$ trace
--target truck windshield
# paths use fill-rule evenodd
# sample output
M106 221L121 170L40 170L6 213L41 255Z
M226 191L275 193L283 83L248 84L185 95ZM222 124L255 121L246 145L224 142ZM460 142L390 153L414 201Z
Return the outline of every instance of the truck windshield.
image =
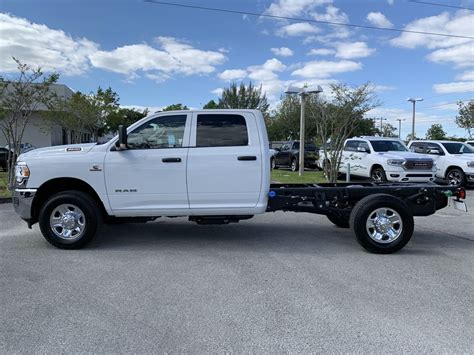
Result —
M386 140L377 140L373 141L370 141L371 144L375 152L380 152L399 151L408 151L406 147L400 142L396 140L392 141Z
M442 144L448 152L450 154L472 154L474 153L474 149L468 145L463 143L452 142L448 143L442 143Z
M315 145L310 143L306 143L305 146L305 150L309 151L313 151L316 150L316 146ZM295 149L295 150L300 148L300 146L299 142L295 142L293 145L293 149Z

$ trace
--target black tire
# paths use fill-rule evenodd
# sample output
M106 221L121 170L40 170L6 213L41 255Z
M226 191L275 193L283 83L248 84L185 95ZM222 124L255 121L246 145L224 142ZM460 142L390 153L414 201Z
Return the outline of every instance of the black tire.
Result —
M374 167L371 171L371 180L374 182L380 183L387 182L387 179L386 174L383 168L381 167Z
M338 215L333 214L329 214L327 215L326 215L330 222L331 222L335 225L340 228L350 228L350 226L349 219Z
M61 249L80 249L94 238L102 221L102 216L96 202L88 194L78 191L65 191L54 195L45 202L41 208L39 216L39 223L41 232L47 241L54 246ZM50 219L54 218L53 213L58 216L58 223L64 221L60 217L68 213L69 211L82 216L76 219L76 215L70 217L74 226L80 228L79 223L84 223L80 233L76 231L76 235L71 235L69 239L65 236L61 237L55 234L54 230L58 233L63 234L66 229L60 226L53 229L50 224ZM67 212L63 214L55 209L65 205L73 206L76 208L66 207Z
M363 198L356 204L351 213L350 218L350 224L356 236L358 243L369 252L379 254L387 254L394 253L403 248L410 241L414 228L414 223L413 216L409 207L401 200L393 196L386 194L374 194ZM369 218L373 221L373 217L380 218L374 213L378 210L386 210L386 219L379 219L377 223L384 222L391 217L394 221L399 219L398 228L396 222L391 230L396 232L396 237L392 239L388 234L381 233L377 234L377 227L369 227ZM388 227L383 223L380 228ZM384 236L378 240L377 236ZM391 215L390 210L396 213Z
M271 170L275 170L279 168L277 166L274 158L271 158Z
M292 158L290 164L290 168L292 172L294 172L298 171L298 167L299 168L297 160L294 158Z
M464 173L461 169L457 168L453 168L448 171L446 175L446 179L449 185L465 187L466 185L466 178Z

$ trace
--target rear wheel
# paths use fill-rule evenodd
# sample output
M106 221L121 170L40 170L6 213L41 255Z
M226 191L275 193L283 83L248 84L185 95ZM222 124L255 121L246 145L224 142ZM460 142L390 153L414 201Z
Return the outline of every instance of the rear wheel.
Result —
M372 181L380 183L382 182L386 182L387 180L386 174L383 168L381 167L376 167L372 169L371 173L371 177Z
M353 229L359 244L368 251L372 253L383 254L393 253L403 248L411 238L414 228L414 223L413 216L409 208L402 200L387 194L374 194L361 199L355 206L350 217L350 224Z
M296 160L296 159L293 158L291 161L290 167L291 171L295 172L298 171L298 164Z
M39 218L39 223L42 234L48 242L56 247L63 249L79 249L86 245L95 235L99 226L101 213L95 201L88 195L82 192L76 191L66 191L54 195L44 203L40 211Z
M350 226L349 222L349 218L333 214L328 214L327 217L332 223L338 227L343 228L349 228Z
M466 182L465 176L463 171L461 169L457 168L452 168L454 169L449 170L446 176L448 183L453 186L465 186Z

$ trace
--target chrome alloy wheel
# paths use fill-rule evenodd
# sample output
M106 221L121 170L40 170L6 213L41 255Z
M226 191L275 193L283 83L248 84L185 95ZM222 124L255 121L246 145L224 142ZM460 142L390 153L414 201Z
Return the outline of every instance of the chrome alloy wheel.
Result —
M371 175L372 180L375 182L383 182L384 180L382 172L379 170L374 170Z
M50 228L57 237L70 241L78 239L84 234L86 224L86 220L83 211L73 204L61 204L53 210L50 216Z
M403 224L401 216L394 210L390 208L378 208L369 214L366 224L366 228L367 232L371 239L378 243L390 243L394 241L399 238L402 232L403 228Z
M447 178L449 185L457 186L461 184L463 180L463 178L461 174L458 170L453 170L448 173Z

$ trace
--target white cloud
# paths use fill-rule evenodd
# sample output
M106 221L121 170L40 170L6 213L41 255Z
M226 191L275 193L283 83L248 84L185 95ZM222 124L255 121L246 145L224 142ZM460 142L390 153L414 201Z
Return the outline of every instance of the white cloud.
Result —
M309 10L313 9L318 6L326 4L332 3L332 0L277 0L270 5L265 11L265 13L274 16L278 16L291 17L298 16Z
M7 14L0 14L0 67L2 72L13 72L17 71L16 64L11 57L16 57L26 64L36 67L41 66L44 71L57 71L66 75L76 75L81 74L87 71L89 67L89 61L88 56L97 50L98 44L83 38L74 38L62 31L49 28L45 25L33 23L26 19L17 17Z
M223 92L223 88L217 88L213 90L210 92L214 94L217 96L221 96Z
M218 75L219 78L226 81L231 81L245 78L247 76L247 72L246 70L238 69L229 69L224 71Z
M165 106L151 106L133 105L120 105L121 108L129 109L133 109L137 111L143 112L147 109L149 113L153 113L158 111L162 111Z
M467 81L474 81L474 70L470 70L472 71L466 71L456 77L456 80Z
M368 57L375 52L375 49L368 47L367 43L363 42L350 42L346 43L337 43L336 46L337 54L336 52L336 57L345 59L360 58Z
M378 27L391 28L393 27L393 24L387 19L385 15L380 12L370 12L367 16L367 20L372 24Z
M445 83L437 84L433 85L433 90L437 93L457 93L470 92L474 92L474 81L464 81L462 82L457 82Z
M319 48L317 49L311 49L307 54L307 55L324 56L328 55L332 55L336 53L336 51L332 49L323 48Z
M160 75L165 78L169 75L174 73L184 75L203 74L207 74L216 70L215 66L223 63L226 59L225 55L219 52L205 51L197 49L188 44L180 42L174 38L168 37L158 37L154 40L160 45L161 49L157 49L147 44L142 44L126 45L115 49L111 51L98 51L90 55L90 59L93 66L111 71L128 75L132 77L136 76L138 71L154 71L159 73L154 75Z
M308 78L326 78L333 74L348 72L354 71L362 69L362 64L356 62L344 60L342 61L312 61L305 63L303 67L294 71L293 71L292 75Z
M474 40L473 42L464 44L457 45L447 48L438 49L430 53L427 57L430 61L438 63L452 63L459 68L464 67L470 67L474 66Z
M404 29L415 31L434 32L460 35L467 34L472 32L472 23L474 23L474 13L467 11L458 11L453 14L446 12L437 15L418 19L406 25ZM443 37L438 36L412 33L405 32L390 41L392 45L399 47L408 48L424 47L430 49L445 48L472 41L468 39Z
M286 47L282 47L278 48L271 48L272 53L275 55L285 57L293 56L294 54L294 52L290 49Z
M313 12L312 14L313 18L319 21L335 22L342 23L348 23L349 21L347 14L343 13L345 12L340 12L339 13L340 9L334 6L330 5L326 7L326 12L324 13Z
M381 92L391 91L396 90L396 88L395 86L387 85L374 85L373 88L373 90L380 93Z
M319 33L321 30L317 27L311 24L303 22L298 22L300 23L295 23L283 26L277 31L277 34L281 36L292 36L290 37L301 36L311 34Z

